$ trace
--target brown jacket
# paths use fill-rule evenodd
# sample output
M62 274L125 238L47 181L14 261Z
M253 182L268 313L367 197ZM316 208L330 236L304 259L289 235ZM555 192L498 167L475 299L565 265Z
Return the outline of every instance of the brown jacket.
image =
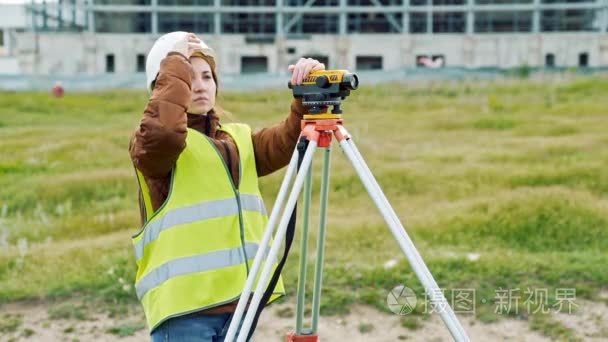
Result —
M225 160L235 184L239 184L239 156L236 144L228 134L217 129L220 125L218 116L212 111L206 115L197 115L185 113L191 98L191 79L193 71L188 59L178 53L171 53L162 61L153 92L144 111L143 117L130 142L129 151L133 163L142 173L149 188L153 209L157 210L167 198L171 172L180 154L186 146L187 128L191 128L209 136ZM252 134L256 165L258 176L264 176L277 170L288 164L300 133L300 123L304 110L299 100L292 100L291 113L284 121L271 127L262 129ZM233 303L204 311L208 313L233 312L236 304ZM143 204L140 199L140 211L143 219Z

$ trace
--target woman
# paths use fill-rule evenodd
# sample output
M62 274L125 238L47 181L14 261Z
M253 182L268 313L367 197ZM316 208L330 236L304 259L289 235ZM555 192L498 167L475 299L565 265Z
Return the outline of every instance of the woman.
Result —
M254 133L245 124L220 124L215 102L218 90L215 53L193 34L174 31L158 39L149 53L146 66L147 86L151 94L139 127L135 132L129 148L140 188L140 203L143 227L133 238L137 265L136 292L144 308L153 341L223 341L248 273L251 264L268 220L256 179L284 167L289 162L300 132L300 122L304 109L299 100L293 100L289 116L281 123ZM302 59L287 68L292 72L291 82L298 85L313 70L324 70L324 65L313 59ZM281 280L276 286L269 303L285 294Z

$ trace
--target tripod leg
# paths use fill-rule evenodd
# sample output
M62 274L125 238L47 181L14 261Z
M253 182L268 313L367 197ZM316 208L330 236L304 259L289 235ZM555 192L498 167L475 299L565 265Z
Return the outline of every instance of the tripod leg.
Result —
M271 261L276 260L281 244L280 242L284 239L288 223L292 212L294 208L311 164L313 156L317 146L317 141L311 140L307 149L299 171L297 175L282 216L280 220L277 232L269 253L267 260ZM273 262L266 262L262 271L249 308L237 340L239 342L245 342L252 324L256 311L260 304L261 299L264 293L265 286L268 282L271 275ZM256 274L250 273L249 277L255 280Z
M295 149L289 164L271 213L266 229L253 263L243 291L236 308L226 336L226 341L233 341L235 335L250 296L255 279L265 255L275 226L286 197L289 185L297 169L298 157L298 151Z
M312 321L312 334L316 334L318 329L318 320L320 307L322 276L324 259L324 252L326 225L326 218L328 198L330 165L331 157L331 147L326 147L324 156L323 175L321 187L320 212L320 217L319 230L317 240L317 254L315 270L315 274L313 296Z
M347 142L352 148L354 154L358 159L360 165L365 169L367 178L369 182L373 183L374 196L378 198L383 201L384 205L388 208L391 213L391 217L393 223L401 227L403 233L405 234L405 230L401 224L399 219L397 215L392 208L388 200L384 195L379 185L373 176L371 171L354 143L353 139L348 139ZM430 281L436 285L436 284L432 275L428 269L422 270L425 271L427 278L430 278ZM434 287L438 289L438 286ZM406 236L406 238L410 238Z
M447 326L454 340L459 341L469 341L469 338L448 303L444 296L408 235L375 179L358 151L348 139L342 139L340 144L345 154L352 164L368 192L381 213L402 250L406 256L413 270L431 298L431 302L440 308L439 313L442 319Z
M299 276L298 281L296 315L296 332L299 336L302 334L303 324L303 319L305 307L305 290L307 270L308 240L309 221L310 203L312 188L312 166L308 172L307 177L305 182L304 199L303 218L300 251Z

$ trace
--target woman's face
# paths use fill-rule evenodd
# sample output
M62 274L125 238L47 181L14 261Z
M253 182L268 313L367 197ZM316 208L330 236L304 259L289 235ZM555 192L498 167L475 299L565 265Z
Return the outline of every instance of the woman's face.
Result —
M216 85L212 75L210 66L202 57L191 57L190 61L194 71L194 74L192 78L192 83L191 102L186 112L194 114L206 114L215 106Z

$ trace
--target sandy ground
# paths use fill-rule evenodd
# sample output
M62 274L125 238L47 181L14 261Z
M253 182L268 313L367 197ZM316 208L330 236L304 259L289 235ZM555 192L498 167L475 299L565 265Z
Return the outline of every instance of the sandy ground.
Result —
M49 319L49 305L45 303L13 303L0 307L3 322L10 318L20 317L22 322L12 329L0 324L0 341L126 341L149 341L147 330L142 329L129 336L121 337L107 331L122 325L142 326L143 319L137 306L130 309L135 313L126 318L111 318L106 314L87 314L86 319ZM352 342L375 341L451 341L450 336L439 316L435 315L425 321L420 320L421 326L413 331L400 325L400 316L382 313L373 308L362 306L354 306L348 315L342 316L322 317L319 324L320 341L347 341ZM531 330L527 321L512 319L504 319L492 324L481 323L469 315L460 317L465 329L473 341L551 341L551 339ZM608 341L608 307L605 303L583 302L577 314L554 314L553 317L575 331L581 341ZM285 303L269 308L262 316L254 341L282 341L286 332L292 331L295 324L293 313L293 304Z

